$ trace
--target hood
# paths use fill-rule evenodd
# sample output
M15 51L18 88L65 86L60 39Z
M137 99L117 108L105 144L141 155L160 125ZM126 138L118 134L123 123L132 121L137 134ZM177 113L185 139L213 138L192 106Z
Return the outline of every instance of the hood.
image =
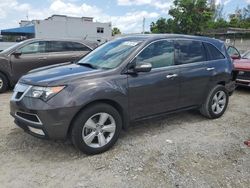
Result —
M104 71L102 70L89 68L85 66L76 64L71 64L67 65L63 65L54 67L50 67L34 70L27 74L22 77L18 82L33 85L47 86L50 85L61 85L66 84L71 81L94 74L100 72Z
M236 70L249 70L250 72L250 60L248 59L241 59L237 60L234 60L234 66Z

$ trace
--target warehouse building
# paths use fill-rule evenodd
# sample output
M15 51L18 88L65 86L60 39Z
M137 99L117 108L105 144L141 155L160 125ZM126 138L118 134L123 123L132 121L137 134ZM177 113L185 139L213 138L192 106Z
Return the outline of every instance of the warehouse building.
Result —
M102 43L107 41L111 39L112 35L112 29L110 21L109 23L94 22L92 17L71 17L63 15L53 15L43 20L31 20L33 21L22 20L20 23L20 27L16 28L7 29L1 30L1 35L14 36L18 36L26 38L62 38L83 39L91 41L96 41Z

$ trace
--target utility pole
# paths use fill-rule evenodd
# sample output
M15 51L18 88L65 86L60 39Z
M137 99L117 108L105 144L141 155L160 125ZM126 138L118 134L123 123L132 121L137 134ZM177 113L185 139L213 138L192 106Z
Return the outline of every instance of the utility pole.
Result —
M142 34L146 33L145 32L145 17L143 17L143 26L142 30L143 28Z

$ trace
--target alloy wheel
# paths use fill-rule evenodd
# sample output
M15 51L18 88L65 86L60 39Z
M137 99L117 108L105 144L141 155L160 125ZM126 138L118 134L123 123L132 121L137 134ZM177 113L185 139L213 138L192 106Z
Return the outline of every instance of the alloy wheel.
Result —
M226 93L223 91L218 91L214 96L212 102L212 109L213 113L218 114L219 114L224 110L226 103L227 98L226 97Z
M2 89L3 85L3 80L4 79L0 78L0 89Z
M83 127L82 132L82 137L85 143L90 147L95 148L99 148L104 146L110 142L114 135L116 130L116 123L114 119L110 114L103 112L99 113L97 113L90 117L86 122Z

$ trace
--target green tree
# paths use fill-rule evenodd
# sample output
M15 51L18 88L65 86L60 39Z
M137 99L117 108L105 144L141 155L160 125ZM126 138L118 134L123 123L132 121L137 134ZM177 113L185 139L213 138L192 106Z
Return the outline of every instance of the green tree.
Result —
M173 17L173 24L175 25L174 32L179 33L190 34L194 34L203 31L205 27L207 27L208 22L213 18L213 12L210 6L208 5L206 0L174 0L174 6L169 10L169 14Z
M121 30L120 32L119 28L115 27L112 29L112 36L114 36L118 34L121 34Z
M174 4L169 11L169 15L173 16L167 20L165 18L161 18L156 21L151 23L150 28L152 33L174 33L193 34L198 33L202 31L207 27L209 22L213 19L213 9L208 5L206 0L174 0Z

